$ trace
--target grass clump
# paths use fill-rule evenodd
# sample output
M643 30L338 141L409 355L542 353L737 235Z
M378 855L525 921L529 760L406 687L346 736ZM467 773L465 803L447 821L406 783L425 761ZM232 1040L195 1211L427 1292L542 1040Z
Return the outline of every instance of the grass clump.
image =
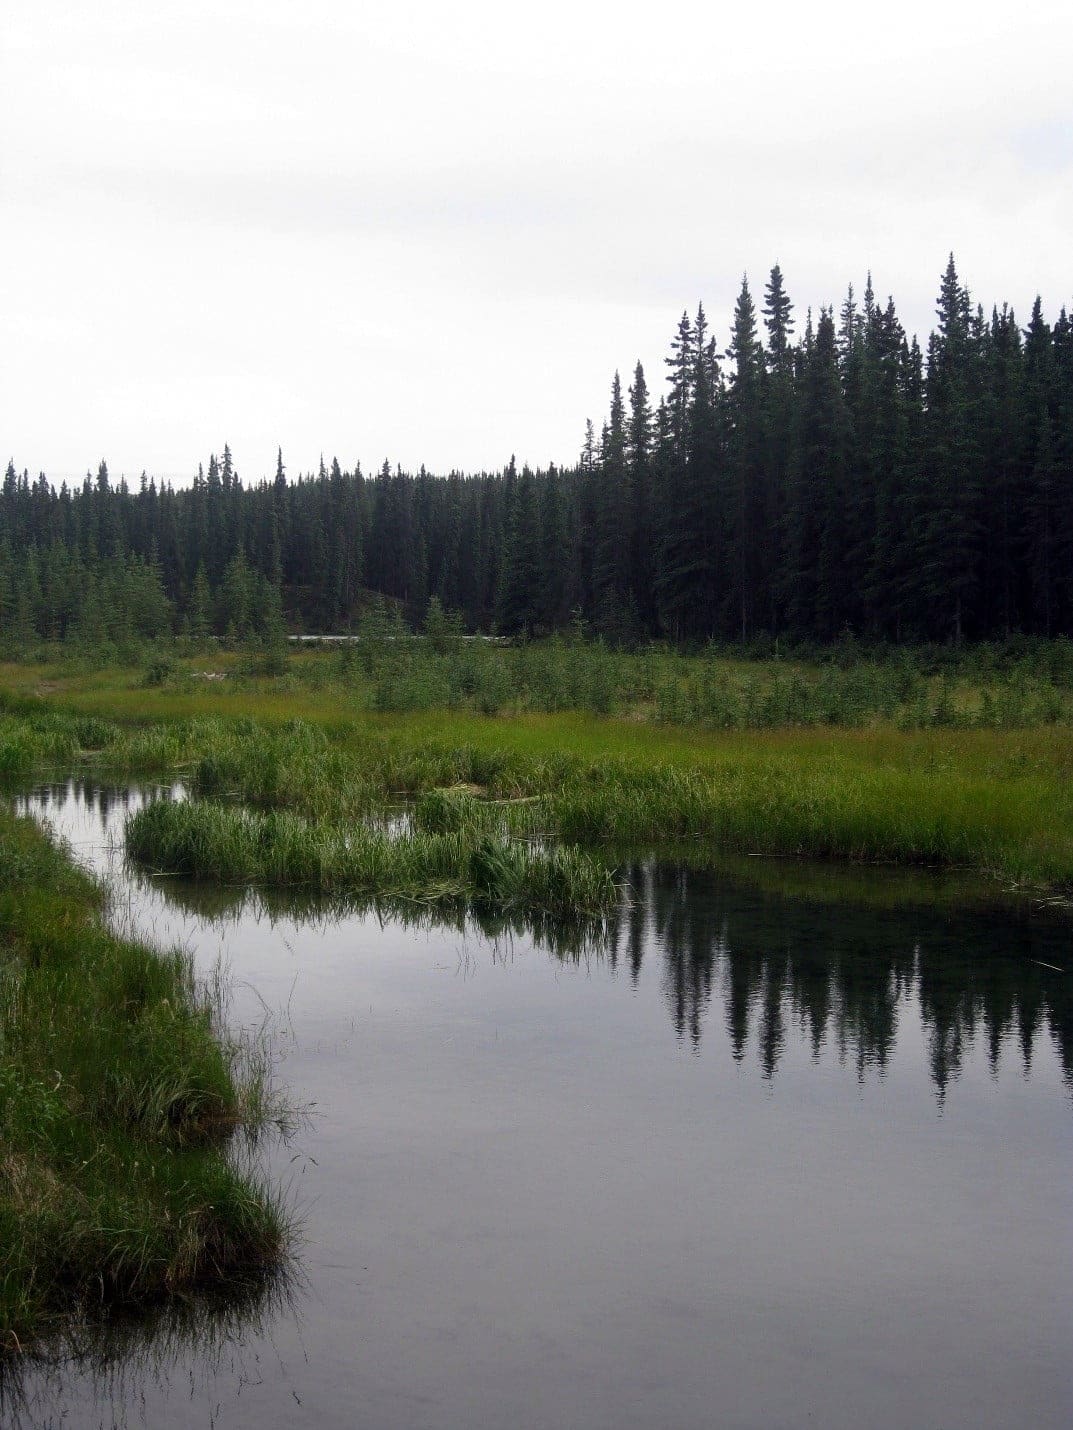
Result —
M478 827L482 821L482 812L479 804L469 792L453 789L432 789L421 795L415 803L412 816L415 829L428 833L458 833Z
M611 873L603 863L570 845L557 845L543 850L485 834L474 844L468 855L468 880L472 900L477 904L509 909L523 907L556 915L609 912L618 901L618 891Z
M604 862L575 848L545 848L511 841L503 835L483 831L475 818L467 823L450 801L427 801L425 810L450 808L457 827L395 835L367 826L315 823L285 810L256 811L204 801L180 802L157 800L131 816L126 828L128 854L161 872L238 883L258 883L278 887L305 886L324 893L345 892L393 899L406 898L435 902L465 901L500 909L528 909L561 915L598 914L611 908L619 896L614 880Z
M464 787L430 788L417 796L410 815L414 829L426 833L473 833L498 830L506 820L503 808L476 797L471 790Z
M103 923L99 890L33 824L0 810L0 1352L22 1351L97 1307L134 1306L271 1275L286 1257L287 1219L275 1196L236 1169L223 1148L230 1132L264 1114L261 1087L243 1083L236 1070L238 1050L220 1039L208 998L198 992L188 959L114 937Z

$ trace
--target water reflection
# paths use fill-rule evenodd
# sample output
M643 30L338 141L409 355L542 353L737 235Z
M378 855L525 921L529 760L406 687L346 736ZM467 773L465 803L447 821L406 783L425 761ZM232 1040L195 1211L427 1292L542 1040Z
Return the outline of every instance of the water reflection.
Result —
M268 1177L297 1184L306 1224L301 1304L268 1298L195 1317L86 1328L60 1363L23 1372L21 1409L6 1386L0 1424L279 1427L599 1426L821 1425L908 1425L1065 1427L1073 1388L1068 1353L1073 1263L1068 1224L1073 1026L1069 923L1003 899L978 880L751 860L705 870L688 857L622 857L629 892L609 921L572 927L401 904L328 901L146 877L123 861L122 820L146 796L84 783L39 790L30 801L111 882L117 921L191 948L204 972L222 955L232 969L236 1026L287 1010L277 1049L289 1099L316 1110L297 1147L265 1151Z
M1048 1039L1058 1053L1067 1085L1073 1088L1073 973L1068 972L1072 921L1066 911L1042 914L1029 904L998 900L991 884L888 870L855 871L773 861L727 861L716 869L649 857L621 863L625 893L620 908L607 918L563 920L532 913L492 914L407 900L379 900L152 878L126 861L124 880L155 892L185 916L224 927L284 920L312 931L367 914L414 931L441 930L499 945L521 938L560 960L605 962L613 974L623 966L636 987L646 958L660 959L662 996L678 1039L699 1048L715 1002L721 1010L734 1060L744 1060L751 1044L763 1077L774 1078L790 1035L808 1040L814 1060L831 1043L862 1080L869 1072L883 1076L896 1046L900 1013L911 1003L925 1030L927 1067L940 1099L959 1074L967 1052L983 1039L993 1074L1012 1040L1028 1076L1039 1039ZM81 810L90 832L109 827L115 840L126 816L145 802L146 791L76 780L36 789L28 805L45 818ZM184 798L181 783L150 793Z
M1070 927L1066 919L1038 918L1010 908L968 912L937 908L861 908L852 901L831 902L829 871L822 871L821 891L813 902L728 881L717 873L658 863L632 866L628 876L640 896L611 958L626 957L633 977L638 977L644 947L652 945L663 959L663 996L678 1037L699 1047L714 999L721 1009L734 1059L743 1059L751 1042L765 1079L775 1075L791 1029L810 1044L814 1059L831 1042L863 1079L870 1071L882 1076L896 1048L900 1016L910 1003L925 1032L928 1070L940 1097L958 1075L967 1051L982 1039L994 1074L1011 1040L1017 1044L1024 1073L1029 1074L1038 1040L1047 1037L1060 1057L1067 1084L1073 1088L1073 979L1064 970L1069 961Z
M652 860L623 867L626 891L620 909L603 919L554 919L529 912L492 914L406 901L263 891L169 880L157 884L168 901L189 915L221 923L285 919L311 929L374 912L383 920L418 931L445 930L498 945L522 938L559 960L606 962L613 973L624 965L636 986L646 957L660 958L662 996L678 1038L699 1047L714 999L721 1006L733 1056L741 1062L752 1042L764 1078L774 1077L791 1027L809 1042L815 1059L832 1040L842 1061L853 1063L859 1077L885 1072L896 1044L900 1011L908 1001L916 1005L926 1031L929 1071L940 1098L959 1073L965 1053L984 1038L992 1070L997 1072L1006 1044L1015 1036L1026 1076L1039 1038L1050 1038L1073 1089L1073 980L1064 972L1070 937L1064 917L1035 919L1010 909L965 915L928 908L864 910L850 902L810 904L744 888L716 872Z
M64 1391L75 1377L84 1380L94 1401L109 1408L98 1424L121 1430L130 1424L144 1424L144 1405L147 1395L196 1399L199 1391L189 1367L197 1366L197 1379L208 1385L225 1372L239 1393L260 1381L262 1342L270 1343L272 1327L282 1316L299 1317L300 1272L292 1265L268 1277L238 1285L223 1293L204 1294L126 1315L120 1308L107 1315L90 1314L24 1360L0 1361L0 1424L13 1430L44 1430L73 1424Z

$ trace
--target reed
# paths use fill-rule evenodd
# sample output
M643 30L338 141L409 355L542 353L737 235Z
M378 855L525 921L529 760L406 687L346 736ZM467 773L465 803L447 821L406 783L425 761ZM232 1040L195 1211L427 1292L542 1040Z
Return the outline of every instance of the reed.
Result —
M159 871L227 882L306 887L325 893L339 892L447 903L463 901L504 910L525 908L566 915L604 912L618 900L614 878L604 862L575 848L547 848L512 841L500 834L483 832L476 821L438 833L420 829L396 836L366 825L315 823L285 810L257 811L200 800L183 802L156 800L130 817L125 832L130 857Z

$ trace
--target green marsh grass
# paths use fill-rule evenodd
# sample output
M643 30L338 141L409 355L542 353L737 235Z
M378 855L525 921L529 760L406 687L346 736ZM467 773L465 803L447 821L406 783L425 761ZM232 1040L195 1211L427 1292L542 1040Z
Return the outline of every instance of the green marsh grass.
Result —
M502 716L583 712L707 730L806 728L1009 729L1073 723L1073 642L1018 639L976 646L862 647L850 639L825 648L758 643L750 650L712 646L687 654L657 643L634 650L611 649L599 642L557 638L514 645L452 639L366 639L356 646L321 650L312 647L290 653L273 673L263 665L262 653L214 647L191 655L182 641L152 647L141 670L115 663L72 661L57 647L52 664L5 665L0 684L25 691L61 689L86 704L108 702L110 714L137 716L150 705L165 703L172 714L245 711L270 720L332 707L358 717L410 715L436 711Z
M1073 745L1067 725L1044 719L1022 728L1013 717L1048 682L1065 701L1073 676L1061 642L1016 658L978 652L969 659L941 652L910 660L892 656L877 675L867 664L827 664L797 671L786 662L707 661L713 670L724 669L736 699L763 703L779 687L779 724L753 727L659 724L645 703L676 663L690 679L701 679L706 660L654 652L620 658L642 674L631 718L608 718L585 711L484 715L469 709L378 713L354 702L349 687L300 681L286 692L273 682L189 691L132 687L130 672L79 676L43 700L9 697L7 720L19 765L65 750L106 769L180 777L198 793L292 812L314 822L368 821L401 802L419 801L415 822L476 816L507 832L590 845L687 839L725 850L973 868L1012 882L1068 888L1073 881ZM893 715L862 722L791 723L797 678L815 690L864 688L857 707L876 706L880 692ZM1009 726L981 725L956 713L980 702L992 677L1008 692ZM513 652L519 660L549 663L583 660L587 652L565 647ZM904 712L922 698L948 713L920 728ZM73 727L80 718L94 720L99 743L88 755ZM313 652L293 659L330 674L336 655ZM480 798L448 806L436 792L460 787ZM12 691L18 668L7 667L0 679Z
M297 886L321 891L435 902L465 901L499 909L535 909L551 915L599 914L613 906L619 893L606 863L573 847L538 847L483 830L474 822L440 832L389 833L361 824L341 825L310 821L287 810L258 811L200 800L176 802L162 799L151 803L130 817L125 831L129 856L161 873L233 883L258 883L278 888Z
M240 1073L241 1050L220 1034L209 997L197 988L186 956L162 953L111 934L103 921L100 892L33 823L0 810L0 1348L7 1353L26 1350L99 1306L137 1306L274 1274L287 1258L289 1219L277 1196L252 1175L241 1173L224 1149L231 1132L269 1116L265 1085L257 1074L245 1084Z

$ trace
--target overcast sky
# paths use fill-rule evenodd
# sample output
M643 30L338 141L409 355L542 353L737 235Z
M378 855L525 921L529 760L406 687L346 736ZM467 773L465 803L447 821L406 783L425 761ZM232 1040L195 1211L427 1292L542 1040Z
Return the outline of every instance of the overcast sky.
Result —
M500 468L512 453L534 464L575 460L586 416L604 417L612 371L643 361L655 388L679 312L703 299L721 347L743 271L759 298L772 262L780 262L798 312L840 299L871 267L879 297L892 293L906 328L924 335L932 325L938 278L951 248L976 300L1010 300L1023 321L1038 291L1049 317L1073 303L1073 20L1069 1L773 4L434 3L102 0L6 0L0 18L0 316L0 460L69 478L106 457L112 472L186 478L226 440L246 481L274 471L277 443L292 476L337 453L343 464Z

